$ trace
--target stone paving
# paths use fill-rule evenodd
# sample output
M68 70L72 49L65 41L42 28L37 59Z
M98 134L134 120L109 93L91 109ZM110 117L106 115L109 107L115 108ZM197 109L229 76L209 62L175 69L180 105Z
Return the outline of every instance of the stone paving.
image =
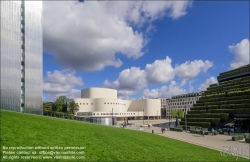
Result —
M222 155L227 155L227 153L236 153L236 155L250 159L249 158L249 151L250 153L249 147L249 143L244 142L243 140L241 141L232 141L232 137L233 133L229 135L216 135L214 136L210 135L206 135L203 137L202 135L194 134L187 132L177 132L166 129L165 133L162 134L161 129L161 127L168 127L168 120L164 119L161 119L157 120L148 120L150 121L144 120L144 124L150 124L154 125L158 124L157 126L153 126L149 128L144 126L142 131L145 131L151 133L153 129L155 134L167 137L186 142L201 146L202 146L220 151ZM141 120L130 120L129 123L134 123L134 125L130 126L132 127L128 126L124 129L135 129L140 130L140 128L142 129L143 128L139 125L143 125L143 121ZM123 123L119 121L118 124L119 124Z

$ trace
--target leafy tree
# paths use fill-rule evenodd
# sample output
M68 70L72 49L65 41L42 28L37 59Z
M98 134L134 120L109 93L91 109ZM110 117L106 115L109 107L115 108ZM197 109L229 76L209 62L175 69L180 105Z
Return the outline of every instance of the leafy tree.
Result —
M51 102L44 102L43 105L43 111L52 111L52 107L53 103Z
M75 103L75 102L73 99L72 101L68 103L69 111L67 111L71 114L75 114L74 113L79 110L79 105Z
M67 102L66 98L67 100L66 96L61 96L58 98L57 99L54 104L54 107L55 111L60 112L66 112L67 106L66 104Z
M177 114L176 110L171 110L171 116L176 117L177 115Z
M177 110L176 114L177 118L182 118L184 114L184 111L180 109L178 110Z

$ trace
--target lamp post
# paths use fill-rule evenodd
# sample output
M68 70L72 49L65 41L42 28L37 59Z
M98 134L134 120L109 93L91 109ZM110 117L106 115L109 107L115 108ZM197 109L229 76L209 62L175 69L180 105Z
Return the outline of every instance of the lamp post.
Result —
M143 126L144 124L144 108L143 110Z
M114 125L113 114L113 107L112 110L112 127Z
M187 133L187 127L186 114L186 105L185 108L185 127Z
M170 105L169 108L169 115L168 113L169 119L169 130L170 128Z

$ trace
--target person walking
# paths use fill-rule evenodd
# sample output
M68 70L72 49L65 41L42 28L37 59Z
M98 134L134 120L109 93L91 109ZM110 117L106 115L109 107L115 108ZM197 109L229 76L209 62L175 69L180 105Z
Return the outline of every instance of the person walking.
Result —
M203 136L203 138L205 133L203 129L202 134Z
M212 137L214 134L214 128L212 128Z
M230 135L230 130L228 126L227 132L228 130L228 135Z

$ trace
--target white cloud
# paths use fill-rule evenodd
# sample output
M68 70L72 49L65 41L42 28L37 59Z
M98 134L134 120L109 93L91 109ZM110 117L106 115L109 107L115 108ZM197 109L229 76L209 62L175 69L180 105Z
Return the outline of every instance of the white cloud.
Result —
M82 86L83 84L82 78L80 77L75 76L75 72L70 71L66 70L61 71L55 70L52 72L48 71L47 73L47 77L44 79L43 84L43 92L47 95L50 100L55 100L57 97L62 96L66 96L69 98L81 97L80 96L80 90L74 89L75 86Z
M215 77L211 77L207 79L206 80L206 81L199 86L198 90L201 91L205 91L209 86L210 85L216 83L217 83L217 79Z
M65 68L82 71L91 71L100 70L108 66L118 67L122 65L122 61L116 57L115 53L121 53L130 58L140 58L144 53L143 48L148 41L149 40L143 31L139 30L141 26L145 26L148 30L153 29L152 22L168 14L173 20L186 14L186 9L192 4L188 1L161 1L157 2L141 1L87 1L83 3L76 1L43 1L44 47L45 51L53 55L56 61ZM133 24L138 28L132 28Z
M195 60L191 62L186 62L178 66L176 66L174 70L171 64L171 60L168 56L163 60L156 60L151 64L147 64L144 70L137 67L131 67L130 69L126 69L120 72L118 79L112 82L105 80L104 83L104 87L109 88L118 89L118 96L122 98L129 98L129 96L135 94L142 89L147 87L148 84L165 84L172 81L170 85L170 90L174 88L174 85L178 85L173 81L176 73L182 81L178 87L183 87L187 83L187 79L193 78L202 72L206 72L213 64L209 61ZM154 89L152 90L144 90L144 93L148 95L145 96L165 96L169 93L160 93L160 89ZM189 91L192 92L194 88L192 85L193 81L189 81ZM175 89L177 93L182 92L182 89ZM171 94L175 92L171 92Z
M201 72L206 72L209 68L213 66L213 63L207 60L203 62L202 60L196 60L192 61L187 61L184 63L180 65L176 66L174 70L176 75L182 80L190 79L195 77Z
M145 77L145 72L139 68L137 67L131 67L130 69L126 69L120 72L118 79L116 81L110 82L107 80L104 81L104 87L116 89L118 90L118 96L121 97L126 98L134 93L139 90L146 87L147 83Z
M161 88L151 89L153 90L145 89L142 94L144 98L168 98L175 95L184 94L186 93L186 90L182 88L181 88L183 84L177 84L177 82L173 81L172 80L168 86L162 86Z
M244 65L249 64L250 58L249 59L250 52L248 51L250 51L249 47L250 49L249 43L249 39L244 39L239 43L238 43L235 45L231 45L228 47L231 53L232 51L235 55L234 59L231 63L230 65L232 69L234 69Z
M145 70L148 83L154 84L159 83L166 83L170 81L174 78L174 69L173 69L171 64L172 60L167 56L165 60L156 60L155 62L151 64L147 64Z

